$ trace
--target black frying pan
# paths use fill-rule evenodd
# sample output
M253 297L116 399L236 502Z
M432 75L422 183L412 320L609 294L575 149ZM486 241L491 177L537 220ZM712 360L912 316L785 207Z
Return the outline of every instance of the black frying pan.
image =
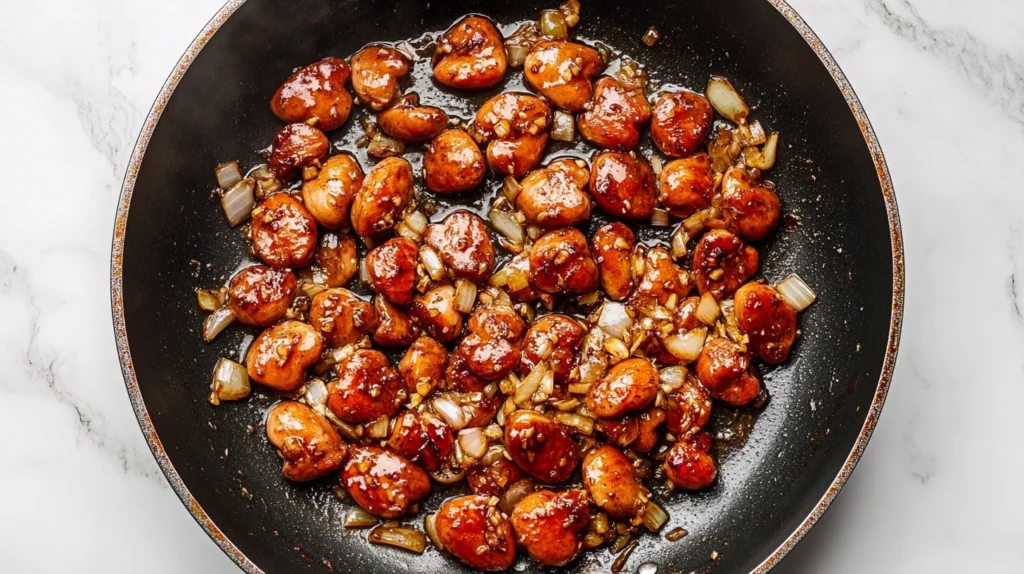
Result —
M654 80L701 90L711 73L728 76L755 108L755 117L782 134L784 143L778 165L771 173L788 216L776 238L761 246L763 275L774 282L795 271L817 290L819 302L800 315L802 333L790 362L764 372L772 400L764 410L716 408L720 471L715 485L706 491L658 497L672 517L666 530L680 525L692 533L677 543L647 534L627 565L632 572L645 560L659 564L660 571L765 571L778 562L825 510L861 455L881 409L894 364L902 314L903 257L896 203L880 149L850 86L815 36L782 0L719 0L714 2L585 0L578 37L601 40L646 64ZM112 278L114 323L126 383L143 431L169 482L202 526L244 570L302 572L333 570L365 573L467 571L454 560L429 550L423 557L365 543L365 531L344 532L340 521L347 507L333 496L334 479L298 486L282 479L279 460L262 433L263 414L276 397L257 393L247 401L213 408L205 401L213 364L219 356L240 357L255 332L234 326L208 346L200 341L202 317L192 289L222 284L246 255L239 231L229 229L212 194L214 165L232 158L253 166L281 124L269 111L270 95L294 68L327 56L346 56L371 41L396 41L443 29L468 12L484 13L504 25L535 17L556 0L395 2L376 0L232 0L199 36L169 79L146 122L125 181L114 236ZM611 558L603 551L587 554L568 568L574 572L607 571ZM428 65L418 65L415 86L429 104L447 97L430 82ZM465 117L495 90L472 97L443 100ZM350 124L329 137L346 148L360 130ZM653 49L642 45L641 36L654 24L663 38ZM452 493L436 489L427 508ZM520 76L510 74L505 89L520 87ZM588 155L590 149L580 145L563 151ZM519 567L536 571L536 565L523 557ZM418 153L406 155L418 167Z

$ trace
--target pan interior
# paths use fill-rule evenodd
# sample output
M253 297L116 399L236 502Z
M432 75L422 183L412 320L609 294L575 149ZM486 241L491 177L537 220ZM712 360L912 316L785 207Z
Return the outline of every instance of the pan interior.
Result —
M718 2L585 2L577 37L608 44L646 65L655 84L668 83L702 91L710 74L726 75L756 109L754 117L783 136L779 162L769 176L782 198L785 224L774 239L760 246L763 276L773 282L797 272L818 292L818 302L800 316L801 336L788 363L763 371L772 400L764 410L715 408L720 468L717 483L707 491L657 496L671 517L663 532L679 526L691 533L677 543L645 534L629 565L651 560L667 570L752 570L789 537L826 492L855 443L874 396L886 353L893 293L893 264L886 207L872 158L843 94L807 43L769 3L726 0ZM256 332L234 326L209 345L201 343L202 312L196 307L194 289L223 284L246 257L240 232L228 228L213 195L213 165L236 158L243 167L262 163L259 153L282 125L269 111L269 97L294 68L327 56L346 57L367 43L400 41L443 29L466 13L486 13L506 31L555 4L527 0L515 3L249 0L214 34L182 78L155 128L135 183L124 239L123 274L124 315L131 356L143 401L175 472L219 529L259 568L269 571L469 571L432 549L421 557L365 543L366 531L347 531L340 526L348 505L334 496L335 478L298 486L282 479L279 459L263 435L263 414L277 397L257 390L249 401L213 408L205 401L211 372L218 357L240 358ZM426 104L440 105L467 120L483 100L503 90L522 89L521 74L510 74L504 85L468 98L434 86L426 61L415 67L413 86ZM352 144L361 132L352 118L345 127L329 135L336 148L353 151L366 169L373 164ZM605 571L611 560L607 551L586 554L566 570L573 572ZM439 203L439 217L457 205L485 209L498 183L492 182L482 197ZM640 41L648 27L656 26L662 39L651 49ZM591 149L581 144L547 150L573 155L590 156ZM425 507L433 507L453 492L436 489ZM535 564L524 557L516 570L536 571ZM420 152L407 153L419 173ZM645 230L643 239L668 241Z

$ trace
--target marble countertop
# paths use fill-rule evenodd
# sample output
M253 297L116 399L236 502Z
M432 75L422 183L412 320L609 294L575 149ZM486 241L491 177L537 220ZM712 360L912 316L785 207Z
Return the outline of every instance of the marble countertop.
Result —
M1024 261L1024 191L1001 174L1024 155L1024 3L997 0L791 0L793 5L829 47L859 94L883 146L897 190L906 246L907 286L903 341L892 388L877 430L856 472L826 515L776 571L780 573L950 571L1018 571L1024 555L1024 490L1019 487L1024 461L1019 441L1024 425ZM25 166L31 180L0 188L2 203L11 207L0 230L0 400L0 434L7 437L0 475L4 520L0 520L0 572L137 571L143 563L147 572L231 572L237 570L195 523L164 480L139 431L121 379L110 320L108 276L111 230L122 178L143 119L170 69L222 0L135 1L125 0L57 0L44 3L7 3L0 26L0 119L5 131L0 153L9 172ZM59 169L36 167L57 158Z

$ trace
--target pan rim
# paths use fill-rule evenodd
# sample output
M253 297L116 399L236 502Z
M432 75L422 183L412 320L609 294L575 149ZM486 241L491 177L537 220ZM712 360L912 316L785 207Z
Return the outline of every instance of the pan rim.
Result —
M134 412L151 452L175 493L206 533L242 570L251 574L263 574L263 570L250 560L217 526L192 495L171 462L154 427L141 393L131 356L125 324L122 277L125 233L131 200L140 168L156 125L182 77L209 40L246 0L228 0L190 44L161 88L144 122L130 158L120 194L113 232L110 275L112 320L121 370ZM802 17L784 0L767 0L796 30L818 57L843 95L857 122L875 166L887 213L893 265L893 285L890 323L886 351L874 396L856 440L835 478L807 516L779 546L751 572L759 574L768 572L785 557L825 513L849 478L863 454L876 426L891 384L900 340L904 308L905 264L902 232L894 188L881 146L857 95L832 55Z

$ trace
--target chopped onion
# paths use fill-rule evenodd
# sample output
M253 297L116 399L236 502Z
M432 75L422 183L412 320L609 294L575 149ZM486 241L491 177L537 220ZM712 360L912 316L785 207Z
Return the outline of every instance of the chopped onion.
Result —
M254 184L253 180L247 178L239 181L222 195L221 200L222 208L228 221L230 226L234 227L249 218L255 203L253 192L254 188Z
M752 146L743 149L744 162L747 166L763 170L768 170L772 168L775 162L779 135L777 132L773 132L768 138L761 151Z
M417 210L411 212L405 216L404 221L409 228L416 233L422 235L425 231L428 225L428 220L426 215L422 212Z
M281 184L272 173L267 165L263 165L253 170L248 176L256 181L256 189L255 193L257 200L261 200L267 196L281 190Z
M517 44L506 42L505 47L507 59L507 65L511 68L518 68L523 66L526 57L530 51L530 47L525 45Z
M713 325L718 319L720 315L720 309L718 304L713 295L709 292L705 292L701 297L694 314L696 318L706 325Z
M472 310L476 300L477 292L477 285L465 279L456 280L455 309L461 313L465 314L469 314Z
M592 386L592 383L573 383L568 386L568 393L576 395L584 395L588 394Z
M401 548L417 553L421 553L425 550L426 544L426 538L423 533L410 527L403 526L391 527L379 526L371 531L368 537L370 543L395 546Z
M604 349L610 354L610 363L615 364L624 360L629 357L630 353L629 349L621 339L610 337L604 340Z
M215 311L223 306L222 302L216 291L208 289L199 289L197 292L197 299L200 308L205 311Z
M400 155L405 151L405 144L398 140L389 137L381 132L377 132L371 139L367 147L367 151L368 155L378 158L383 158Z
M439 416L454 430L461 430L466 424L466 416L462 408L449 398L445 397L439 397L433 400L432 405L434 411Z
M559 9L563 16L567 25L570 27L574 27L579 22L580 16L580 4L579 0L566 0L560 7Z
M479 458L480 465L488 466L500 460L504 459L506 455L506 451L504 447L500 445L490 445L483 456ZM493 437L492 440L500 440L503 435L502 428L496 425L490 425L495 428L496 428L498 432L496 437ZM491 434L485 430L485 435Z
M501 190L504 196L510 201L515 201L516 198L521 190L521 187L514 177L509 176L504 179L502 188Z
M738 126L738 132L740 136L740 143L745 146L754 146L764 144L767 140L766 134L762 126L758 120L750 123Z
M514 244L522 245L524 241L524 235L522 227L512 214L504 211L492 209L489 214L489 218L492 224L497 231L507 238Z
M247 370L243 365L227 359L221 358L217 363L214 370L209 401L215 407L225 400L237 400L247 397L250 393L250 382Z
M427 272L433 280L438 281L444 277L445 273L443 262L440 257L434 249L426 245L420 248L420 258Z
M540 24L541 33L555 39L566 39L568 36L568 25L565 18L561 12L554 10L545 10L541 12Z
M798 312L803 310L816 301L816 294L799 275L792 274L774 287L783 299Z
M663 162L660 156L656 155L652 155L649 159L653 172L656 176L660 176L660 175L663 170Z
M557 141L572 142L574 138L575 126L573 116L569 113L557 109L554 114L553 126L551 132L551 138Z
M304 397L307 405L319 412L326 403L327 397L327 392L326 385L322 379L313 379L307 384Z
M203 329L203 337L206 342L210 342L232 322L235 320L235 314L227 307L223 307L211 313L204 322Z
M507 514L511 514L515 507L522 499L536 491L538 484L533 478L523 478L511 484L502 497L499 503L500 508Z
M595 421L591 418L572 413L564 413L560 412L554 416L555 420L560 423L573 428L585 435L591 435L594 428Z
M665 227L669 225L669 215L667 211L660 208L655 208L652 213L650 222L652 226L659 227Z
M516 390L512 398L515 404L522 406L526 404L540 387L543 380L548 370L548 364L542 361L536 365L529 375L522 380Z
M242 180L242 176L240 170L239 165L237 161L230 161L217 165L215 171L218 184L221 188L227 190Z
M576 410L582 403L578 399L572 398L574 399L561 400L554 404L554 407L558 410L564 412L571 412Z
M354 507L346 513L343 524L345 528L365 528L374 526L379 523L379 519L360 507Z
M427 514L424 519L424 528L431 541L438 550L444 550L442 543L436 528L436 524L435 520L436 518L435 514Z
M367 430L367 434L372 438L382 438L388 435L389 421L387 416L381 416L368 425Z
M625 339L632 326L633 321L623 304L616 302L606 302L602 307L599 313L597 324L607 335L620 339Z
M465 474L463 468L456 468L446 465L438 469L429 473L432 479L441 484L446 485L450 485L459 483L465 478Z
M367 260L368 259L364 258L359 261L359 278L363 283L370 284L370 277Z
M619 69L615 75L616 79L625 84L641 89L646 89L648 82L648 77L646 72L640 64L630 58L623 56L620 61Z
M477 428L464 429L459 432L458 442L464 453L476 459L480 459L487 453L488 441L483 428L475 427Z
M645 507L642 520L644 525L653 532L660 530L668 520L668 515L663 509L652 501L648 501Z
M685 381L688 372L686 367L678 366L673 366L662 369L659 373L659 380L666 392L671 392L682 386Z
M512 291L517 291L529 287L529 258L524 254L518 255L492 278L492 282L496 285L500 287L507 285Z
M699 234L705 227L708 221L711 219L712 213L710 209L705 209L695 213L682 222L682 228L684 229L688 236L693 237Z
M395 227L396 232L401 236L410 240L416 243L420 243L422 240L422 235L416 232L403 221L398 223Z
M541 381L541 382L538 392L546 398L551 396L554 391L554 369L549 369L545 374Z
M672 235L671 246L671 253L674 259L678 260L687 255L688 251L687 247L688 235L683 225L679 225Z
M660 35L658 31L653 27L649 27L642 39L644 44L649 47L653 47L656 42L660 39Z
M718 113L737 124L744 122L749 112L749 108L727 78L719 76L713 76L709 82L706 93L709 102Z
M686 361L693 361L699 356L703 347L707 334L707 329L702 327L693 329L682 335L675 335L665 338L663 342L666 348L672 355L681 360Z

